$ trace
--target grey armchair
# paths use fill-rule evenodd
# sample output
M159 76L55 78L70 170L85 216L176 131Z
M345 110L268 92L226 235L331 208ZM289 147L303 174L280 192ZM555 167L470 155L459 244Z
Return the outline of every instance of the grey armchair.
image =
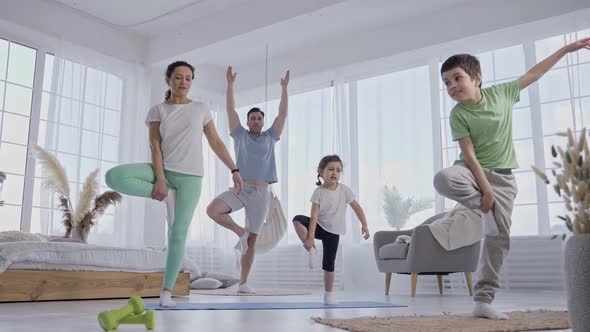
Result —
M459 272L464 272L470 297L473 295L471 273L477 270L480 251L480 242L450 251L445 250L434 237L427 225L443 217L445 213L440 213L428 219L420 225L411 230L399 231L379 231L374 234L374 254L379 271L385 273L385 294L389 296L389 291L392 273L405 274L411 274L411 295L415 297L418 275L437 275L439 294L443 294L442 276ZM394 243L398 235L408 235L412 237L411 244Z

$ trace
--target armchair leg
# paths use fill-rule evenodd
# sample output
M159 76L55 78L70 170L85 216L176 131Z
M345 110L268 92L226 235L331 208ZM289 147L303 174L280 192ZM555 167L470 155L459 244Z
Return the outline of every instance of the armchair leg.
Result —
M385 275L385 295L389 295L389 292L391 280L392 274L391 272L386 272Z
M417 280L418 274L414 272L415 273L411 273L411 296L414 297L415 297L416 291Z
M443 295L443 282L442 275L437 275L437 279L439 292L440 295Z
M465 276L468 290L470 296L473 296L472 276L472 273L470 272L465 272Z

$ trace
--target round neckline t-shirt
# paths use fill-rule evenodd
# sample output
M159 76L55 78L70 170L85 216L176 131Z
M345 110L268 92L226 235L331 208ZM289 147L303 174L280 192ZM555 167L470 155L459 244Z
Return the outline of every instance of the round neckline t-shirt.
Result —
M482 167L489 169L515 169L519 167L513 142L512 129L512 123L513 105L520 100L520 85L518 79L510 82L503 83L490 87L482 89L482 100L476 105L467 105L459 103L452 109L450 116L450 124L452 136L455 141L467 136L471 137L477 159ZM462 152L459 159L464 159Z
M318 224L327 231L334 234L342 235L346 233L346 207L356 199L354 194L350 188L342 183L339 183L335 190L329 190L322 185L315 189L310 200L313 203L319 204L320 205L318 220Z
M214 118L205 103L192 101L187 104L178 104L170 105L163 102L154 106L150 109L145 121L147 127L152 122L160 122L161 147L163 156L164 169L167 170L190 175L203 176L203 149L202 138L205 125Z

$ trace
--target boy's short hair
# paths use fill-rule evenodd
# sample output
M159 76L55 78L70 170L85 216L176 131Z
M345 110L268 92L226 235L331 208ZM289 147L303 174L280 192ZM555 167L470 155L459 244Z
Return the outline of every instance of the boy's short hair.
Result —
M247 119L249 120L250 113L251 114L257 112L261 113L263 118L265 117L265 116L264 112L259 109L261 108L256 107L252 107L254 108L251 108L247 114Z
M469 75L472 80L475 79L476 75L479 74L481 78L481 68L479 60L475 56L468 54L458 54L450 57L442 64L441 69L441 77L444 72L446 72L458 67L462 69ZM479 86L481 89L481 81Z

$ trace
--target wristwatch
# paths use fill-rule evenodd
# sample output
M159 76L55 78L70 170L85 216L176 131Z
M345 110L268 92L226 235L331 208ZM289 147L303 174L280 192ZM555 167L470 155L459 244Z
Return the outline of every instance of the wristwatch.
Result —
M239 170L237 167L236 169L232 169L231 172L232 174L240 171Z

